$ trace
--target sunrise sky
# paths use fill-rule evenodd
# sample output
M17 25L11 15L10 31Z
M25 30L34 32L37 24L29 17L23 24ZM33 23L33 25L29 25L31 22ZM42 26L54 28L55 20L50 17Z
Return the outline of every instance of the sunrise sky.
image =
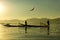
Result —
M60 18L60 0L0 0L0 18L1 20L12 19L19 19L24 20L28 18ZM35 9L33 11L29 11L33 8Z

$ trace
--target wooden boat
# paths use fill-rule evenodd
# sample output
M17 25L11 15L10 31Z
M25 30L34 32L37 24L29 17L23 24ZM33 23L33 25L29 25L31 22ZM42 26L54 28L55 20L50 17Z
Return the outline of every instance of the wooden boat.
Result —
M27 27L25 26L30 27L48 27L49 25L48 21L49 22L48 20L47 24L48 22L48 25L43 25L45 26L41 25L40 26L36 25L29 25L28 26L27 21L25 21L25 24L18 23L20 24L18 25L16 25L6 24L3 26L12 27Z
M25 33L27 33L27 27L44 27L49 28L47 30L48 32L47 34L49 35L49 29L51 29L49 27L50 23L49 25L49 19L47 22L48 25L41 26L40 24L40 26L34 25L28 25L26 20L25 23L25 24L18 25L14 25L6 24L3 26L10 27L25 27Z
M16 25L6 24L2 26L11 27L23 27L23 25Z

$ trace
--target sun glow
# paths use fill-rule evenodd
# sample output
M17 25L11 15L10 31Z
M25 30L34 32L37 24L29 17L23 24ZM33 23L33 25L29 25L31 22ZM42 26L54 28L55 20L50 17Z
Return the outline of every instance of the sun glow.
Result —
M0 13L3 12L3 6L0 2Z

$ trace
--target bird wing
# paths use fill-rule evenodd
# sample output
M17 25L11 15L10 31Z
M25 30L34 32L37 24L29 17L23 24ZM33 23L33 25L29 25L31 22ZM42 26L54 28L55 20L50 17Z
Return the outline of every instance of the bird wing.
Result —
M31 11L35 10L34 9L34 8L30 10Z

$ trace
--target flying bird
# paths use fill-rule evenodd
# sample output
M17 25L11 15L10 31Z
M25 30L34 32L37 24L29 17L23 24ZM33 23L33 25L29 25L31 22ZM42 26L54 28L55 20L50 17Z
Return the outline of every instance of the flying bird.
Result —
M29 11L33 11L35 9L33 8Z

